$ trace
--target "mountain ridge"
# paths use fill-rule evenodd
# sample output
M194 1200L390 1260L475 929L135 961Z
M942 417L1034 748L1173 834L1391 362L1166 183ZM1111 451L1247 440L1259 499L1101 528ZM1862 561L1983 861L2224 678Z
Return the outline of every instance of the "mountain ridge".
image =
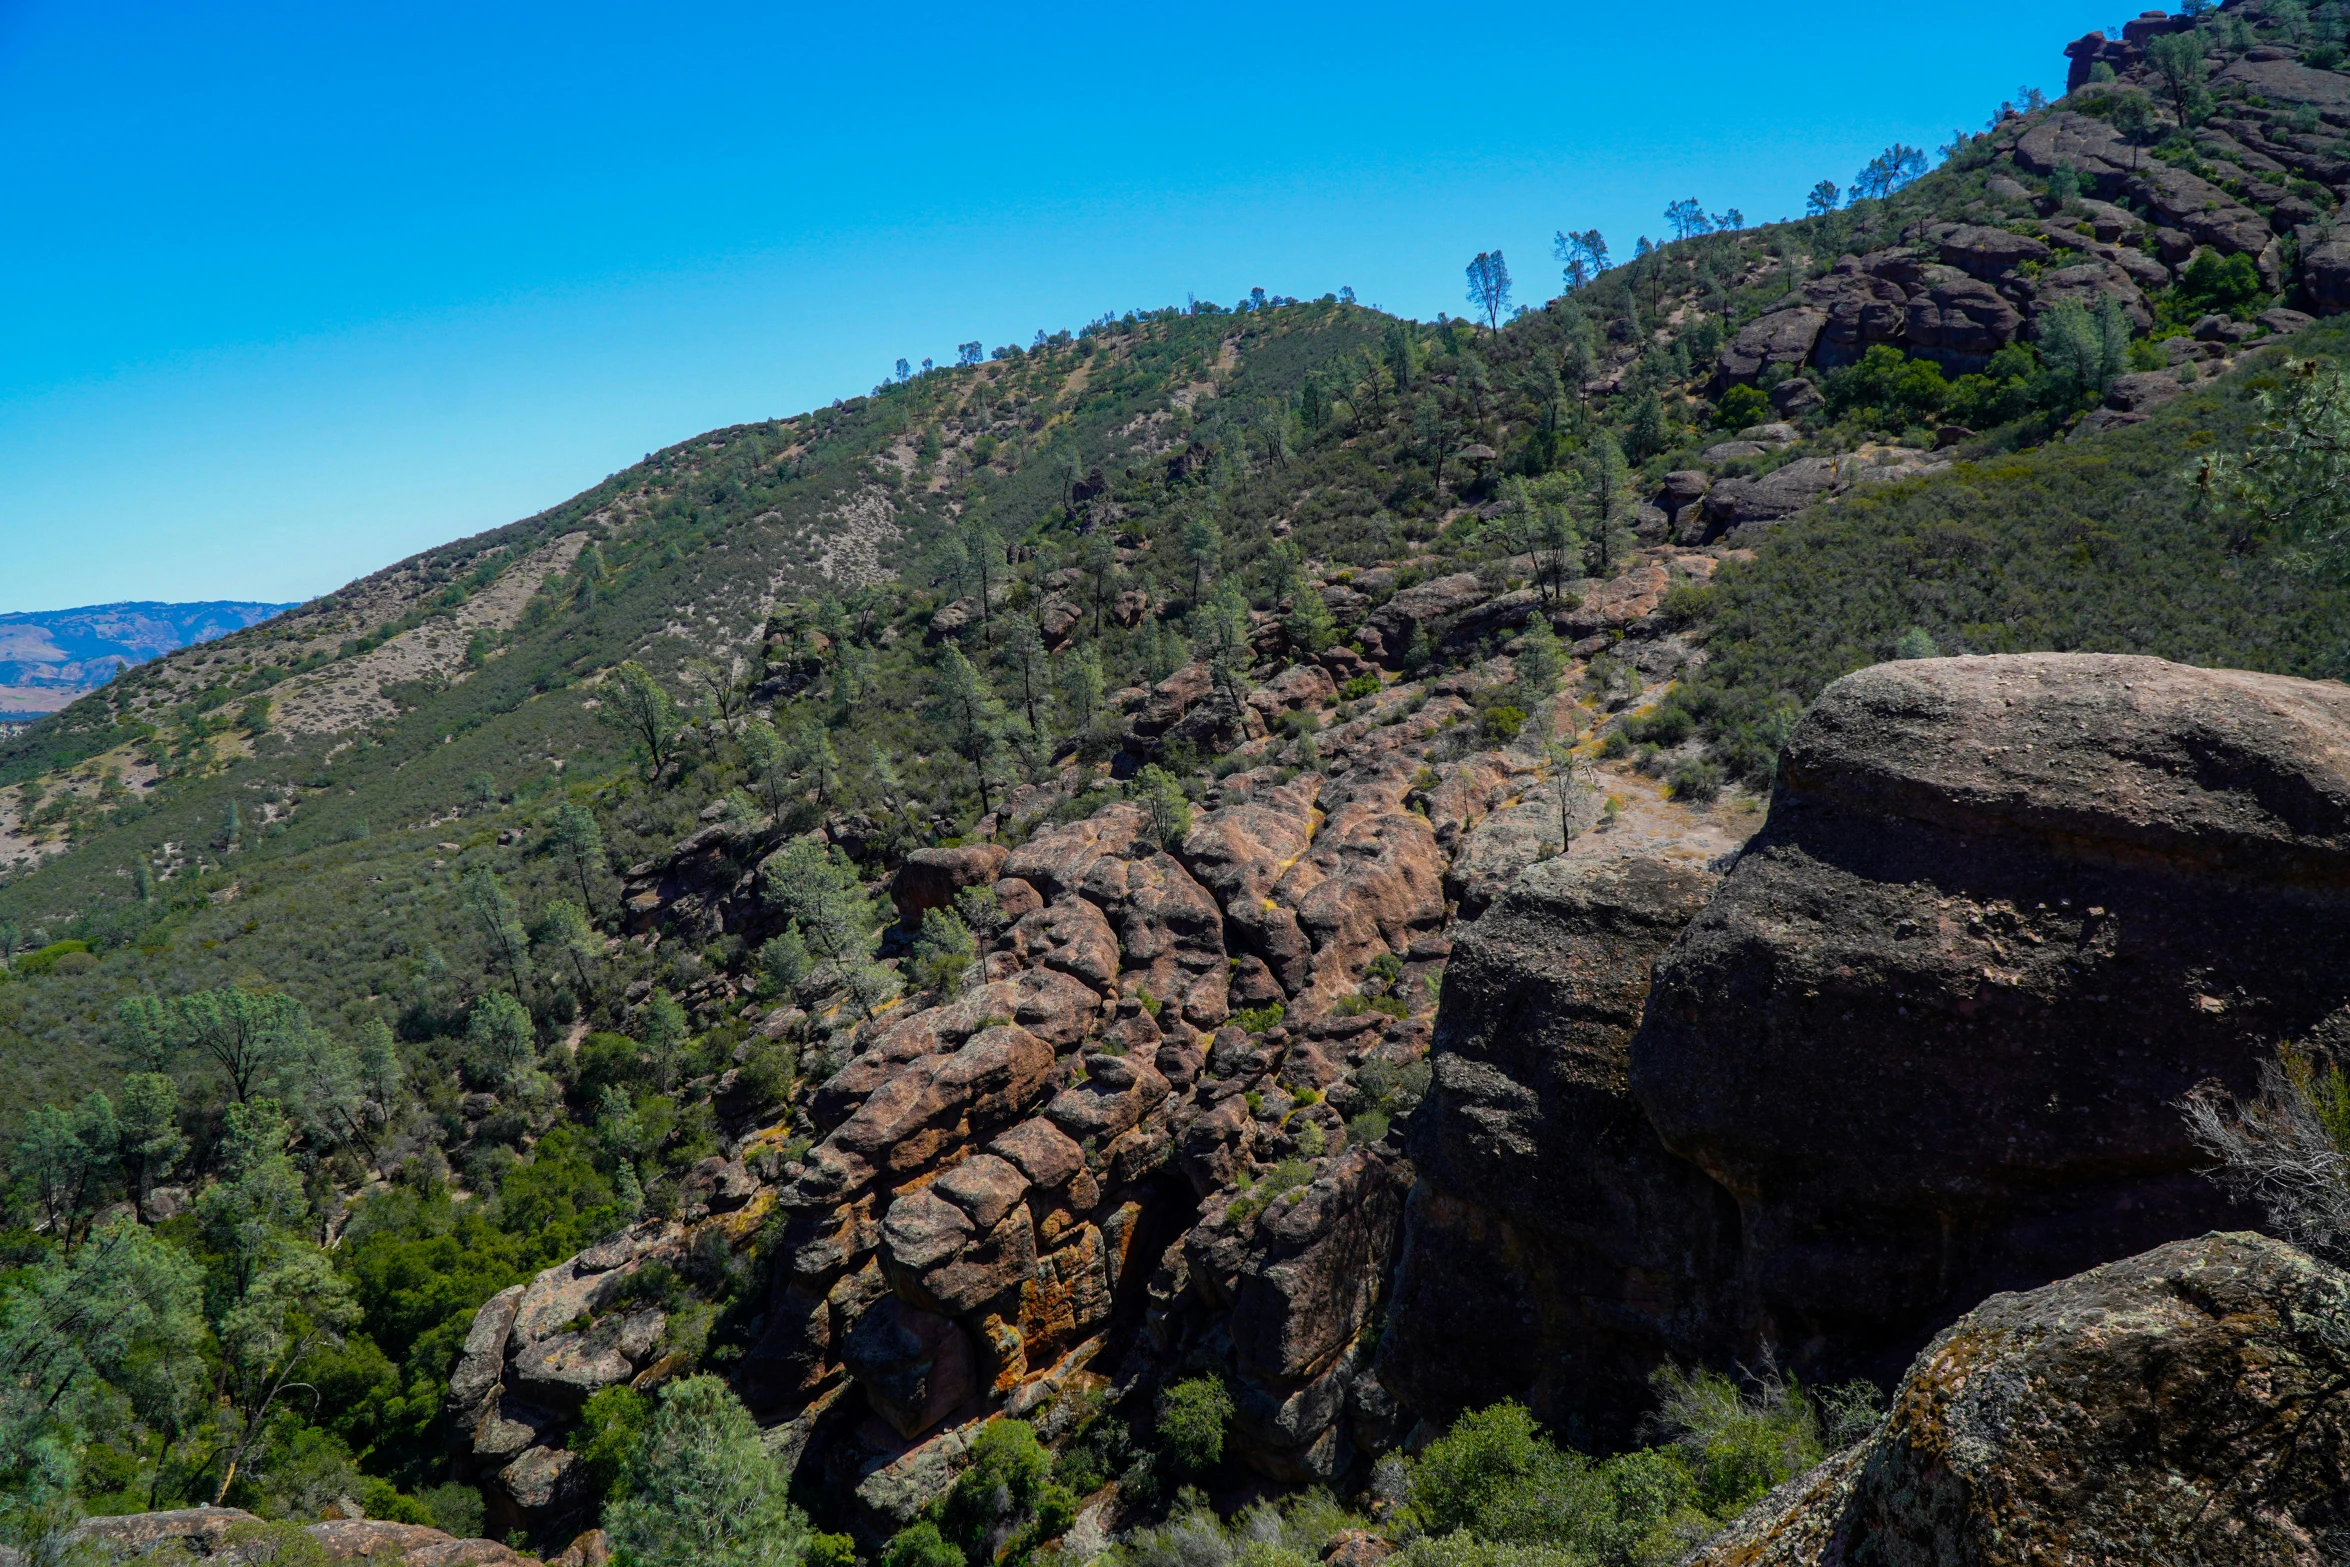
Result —
M369 1511L557 1546L600 1519L625 1546L646 1516L657 1408L706 1407L846 1536L805 1554L933 1567L1063 1547L1147 1562L1266 1547L1284 1564L1487 1561L1487 1511L1438 1490L1453 1443L1499 1442L1542 1491L1526 1536L1616 1567L1674 1559L1877 1419L1885 1368L1968 1305L1942 1296L2003 1137L2018 1194L1990 1218L2039 1238L1971 1279L2041 1285L2120 1236L2218 1210L2171 1108L2201 1070L2244 1092L2269 1018L2333 1015L2330 959L2214 979L2188 875L2072 865L2082 824L2125 816L2141 786L2082 791L2057 834L2012 834L1906 778L1904 744L2008 776L2007 741L2075 745L2211 789L2224 817L2300 765L2211 692L2273 689L2338 715L2341 685L2205 674L2189 662L2306 678L2350 673L2350 594L2195 478L2276 433L2281 399L2350 355L2329 300L2317 195L2217 155L2338 121L2223 79L2164 123L2147 57L2114 54L2066 101L2002 118L1922 178L1793 223L1690 234L1506 320L1405 322L1336 298L1130 313L799 415L697 435L536 516L410 558L263 624L136 669L0 751L0 1091L18 1150L69 1150L103 1122L89 1093L175 1095L178 1147L18 1185L24 1254L46 1269L105 1216L195 1253L228 1300L220 1212L266 1179L288 1216L272 1244L345 1282L352 1312L306 1417L231 1397L255 1444L234 1474L174 1471L158 1414L82 1443L87 1500L219 1499L292 1520L364 1489ZM1808 1270L1821 1142L1746 1119L1715 1068L1644 1077L1659 1042L1725 1063L1811 1041L1771 1022L1810 1008L1852 1057L1799 1098L1917 1154L1899 1225L1854 1236L1851 1290ZM2031 1052L2033 1121L2083 1169L2055 1200L2007 1124L1912 1079ZM2173 1053L2037 1050L2030 1030L2125 990ZM2199 32L2212 59L2323 49L2305 9L2239 0ZM2328 924L2237 874L2228 895L2326 950ZM1841 795L1787 770L1848 733ZM216 1018L274 1019L233 1069ZM2111 672L2182 694L2155 725ZM1227 1526L1209 1517L1271 1487L1293 1499ZM2132 971L2157 898L2169 956ZM1579 1454L1508 1432L1530 1407ZM2183 1198L2149 1206L2114 1170ZM2222 729L2248 761L2207 765Z
M0 614L0 717L45 718L132 666L195 644L216 639L294 607L288 604L220 600L183 602L125 601L55 610Z

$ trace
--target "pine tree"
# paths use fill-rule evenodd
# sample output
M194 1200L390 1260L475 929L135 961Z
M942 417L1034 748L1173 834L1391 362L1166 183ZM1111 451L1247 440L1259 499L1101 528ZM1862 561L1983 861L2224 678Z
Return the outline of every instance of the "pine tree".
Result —
M1089 645L1063 654L1059 657L1057 688L1066 725L1071 733L1080 734L1089 729L1102 709L1106 693L1106 682L1098 648Z
M1292 648L1310 654L1326 651L1337 642L1339 628L1321 593L1300 567L1289 575L1285 589L1288 607L1284 617L1284 632Z
M135 1203L143 1202L156 1179L167 1175L186 1154L189 1144L178 1124L180 1099L176 1083L162 1073L133 1073L123 1080L121 1102L117 1110L118 1139L116 1148L127 1196Z
M1004 661L1019 691L1022 708L1032 733L1040 735L1044 732L1038 704L1046 694L1048 674L1048 657L1040 629L1033 619L1024 614L1011 617L1004 647Z
M593 875L606 870L604 840L595 817L584 806L566 800L557 810L550 838L550 848L581 891L581 909L592 911L595 905L592 887Z
M468 1074L493 1090L500 1091L523 1087L537 1063L537 1042L530 1016L515 999L501 992L490 992L477 1000L471 1010L466 1037L465 1060Z
M758 1426L717 1376L688 1377L661 1390L661 1405L629 1464L624 1498L606 1509L606 1522L615 1552L645 1567L804 1567L813 1537L806 1519L787 1499L788 1478L761 1442Z
M657 1091L665 1093L669 1091L683 1057L690 1030L690 1022L682 1006L664 989L655 989L643 1009L641 1026L647 1054L652 1063Z
M570 968L578 982L580 995L585 998L592 989L588 965L601 952L601 943L581 908L568 900L560 899L550 902L542 913L535 936L539 947Z
M1582 506L1588 568L1592 576L1604 581L1614 576L1617 563L1630 548L1630 522L1637 504L1622 450L1607 431L1594 434L1582 465Z
M896 975L876 961L882 920L847 859L838 850L799 838L764 862L760 870L764 897L786 915L810 959L803 983L844 991L863 1017L870 1017L896 990Z
M1220 529L1214 518L1202 512L1191 515L1182 523L1181 550L1190 581L1190 599L1195 605L1202 602L1206 581L1221 571L1224 543Z
M754 719L745 728L741 743L748 775L758 797L770 815L780 821L790 797L791 766L783 741L774 727L764 720Z
M829 732L823 725L812 720L804 720L794 730L790 752L790 761L803 786L815 789L820 809L829 810L839 783L839 758Z
M1554 694L1557 681L1565 666L1564 653L1546 615L1538 613L1531 617L1513 660L1513 682L1518 706L1531 715Z
M1180 784L1171 773L1155 763L1138 770L1131 788L1131 796L1145 808L1149 818L1152 834L1161 847L1171 852L1181 845L1192 825L1192 807Z
M1005 708L984 676L956 647L945 647L933 690L931 707L950 748L972 766L984 816L992 810L989 789L990 770L1004 744Z
M493 873L485 867L477 867L465 873L461 883L464 900L484 940L490 968L504 971L518 1000L523 995L523 985L531 971L528 943L516 904Z

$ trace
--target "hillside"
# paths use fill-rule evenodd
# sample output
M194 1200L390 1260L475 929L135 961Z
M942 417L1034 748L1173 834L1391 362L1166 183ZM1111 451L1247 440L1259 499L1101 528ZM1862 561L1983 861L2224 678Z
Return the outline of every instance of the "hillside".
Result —
M0 718L47 716L116 677L122 669L241 630L293 606L223 601L173 604L136 602L0 615Z
M2309 680L2350 675L2350 588L2323 530L2298 522L2271 454L2350 342L2330 214L2350 190L2341 18L2262 0L2077 44L2066 98L1959 139L1929 174L1892 150L1801 223L1723 229L1676 206L1684 237L1609 267L1587 244L1558 297L1489 318L1406 322L1330 296L1111 317L786 419L737 425L650 454L583 495L120 676L0 747L0 1122L16 1152L11 1266L37 1271L122 1202L213 1277L214 1317L263 1203L284 1253L345 1291L307 1415L234 1394L249 1440L233 1468L166 1401L87 1417L73 1495L94 1512L227 1498L266 1517L312 1519L350 1487L371 1512L554 1549L602 1511L641 1454L654 1391L708 1371L727 1385L824 1529L897 1567L1016 1557L1061 1536L1174 1558L1197 1484L1226 1510L1271 1488L1329 1487L1364 1516L1252 1513L1256 1541L1305 1561L1342 1527L1427 1525L1415 1567L1437 1567L1432 1479L1401 1514L1390 1457L1422 1419L1504 1395L1529 1404L1589 1467L1528 1434L1613 1542L1527 1525L1576 1561L1655 1562L1698 1543L1827 1447L1856 1438L1893 1368L1979 1296L1813 1297L1742 1278L1709 1251L1767 1182L1654 1140L1626 1103L1652 964L1748 906L1766 942L1829 894L1770 902L1770 871L1800 838L1773 779L1813 703L1840 677L1955 654L2132 654ZM1566 1304L1539 1231L1493 1172L1549 1148L1686 1257L1622 1264L1619 1298ZM1563 1080L1509 1077L1523 971L1556 984ZM1892 907L1927 873L1860 873L1907 826L1842 825L1829 848L1796 844ZM1917 996L1874 948L1824 983L1889 1039ZM2032 861L1984 892L1987 963L2069 872ZM2030 1241L1990 1288L2048 1284L2119 1229ZM1480 1344L1493 1316L1510 1344L1462 1372L1399 1368L1394 1334ZM2230 1050L2309 997L2196 992ZM2111 1168L2190 1183L2161 1120ZM1986 704L1919 754L2020 722ZM1819 1386L1721 1375L1767 1351ZM2123 1195L2140 1228L2213 1206ZM1728 1319L1785 1295L1831 1324ZM1572 1132L1565 1103L1607 1097L1598 1131ZM195 1333L227 1377L235 1336Z

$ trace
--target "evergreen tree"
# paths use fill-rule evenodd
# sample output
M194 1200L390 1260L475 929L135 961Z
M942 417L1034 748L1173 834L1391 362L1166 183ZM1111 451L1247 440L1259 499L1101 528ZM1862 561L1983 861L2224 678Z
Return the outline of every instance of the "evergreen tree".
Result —
M1202 603L1206 582L1221 570L1224 546L1221 530L1213 517L1196 511L1183 522L1181 537L1181 552L1190 582L1190 600L1195 605Z
M503 1091L525 1086L538 1061L535 1029L527 1012L512 997L500 992L490 992L477 1000L470 1011L464 1056L469 1076L491 1089Z
M290 1127L268 1099L230 1106L219 1152L221 1177L197 1198L197 1225L219 1260L218 1276L207 1294L219 1356L218 1386L224 1391L222 1468L214 1505L225 1501L245 1460L262 1442L281 1399L297 1384L315 1353L338 1339L358 1315L347 1280L304 1234L309 1209L286 1147Z
M618 729L631 741L648 782L657 781L677 755L684 728L673 699L641 663L633 659L623 662L601 686L598 718Z
M1630 524L1637 504L1622 450L1611 435L1602 430L1594 435L1581 467L1581 508L1585 521L1586 563L1591 576L1604 581L1614 576L1619 562L1628 553L1632 539Z
M747 771L755 792L770 816L781 822L790 799L791 768L785 745L775 728L765 720L755 719L746 725L741 742Z
M1065 722L1070 733L1082 733L1091 728L1105 701L1106 682L1098 648L1090 645L1062 654L1059 659L1057 687Z
M667 1094L675 1081L689 1039L690 1021L683 1008L666 989L656 988L643 1008L641 1027L647 1054L652 1063L657 1091Z
M516 904L493 873L484 866L467 871L460 882L464 901L484 940L489 968L505 973L518 1000L523 995L523 985L531 971L528 942Z
M805 1518L787 1499L788 1478L761 1442L759 1430L744 1407L717 1377L704 1375L677 1381L662 1390L660 1407L628 1466L624 1498L606 1510L606 1526L616 1551L644 1567L802 1567L814 1538Z
M844 991L862 1016L870 1018L896 990L896 975L876 961L882 919L845 855L807 839L798 839L762 864L763 896L785 914L809 958L803 983Z
M1530 714L1537 712L1540 705L1549 701L1555 692L1557 681L1565 666L1564 652L1545 614L1537 613L1531 617L1513 659L1513 682L1517 705Z
M1030 616L1024 614L1011 617L1002 655L1017 689L1023 712L1031 732L1040 735L1044 732L1038 705L1047 693L1049 673L1047 653L1040 629Z
M990 770L1004 742L1005 708L982 673L954 646L945 647L933 688L931 708L949 747L971 765L980 796L982 815L992 811L989 789Z
M592 911L595 905L592 884L593 877L606 871L604 839L594 815L576 802L565 801L557 810L550 838L550 846L559 862L581 891L581 909Z
M1109 605L1116 595L1119 578L1118 552L1114 537L1107 531L1098 529L1088 538L1083 559L1083 567L1091 587L1096 637L1105 633Z
M813 720L804 720L794 729L790 753L790 761L803 786L814 788L820 809L829 810L839 785L839 758L828 729Z
M134 1203L142 1203L157 1179L168 1176L186 1154L189 1144L178 1124L180 1097L176 1083L162 1073L132 1073L123 1080L121 1101L116 1112L117 1130L116 1153L126 1194Z
M1194 618L1196 632L1193 643L1193 658L1207 665L1215 691L1225 707L1229 718L1246 729L1246 699L1250 686L1247 672L1252 658L1249 605L1236 586L1227 581Z
M917 985L946 999L957 994L977 959L977 946L972 931L953 909L935 908L926 911L913 954L913 971Z
M1131 795L1148 813L1152 834L1161 847L1171 852L1181 845L1192 825L1192 807L1179 782L1162 767L1152 763L1139 770L1132 785Z
M1333 646L1338 641L1339 627L1320 591L1306 576L1301 566L1291 574L1284 588L1288 605L1283 621L1285 635L1293 649L1309 654L1319 653Z
M561 964L568 966L578 982L580 996L587 997L592 989L589 966L601 953L602 943L579 906L564 898L549 903L541 915L535 936L538 946Z

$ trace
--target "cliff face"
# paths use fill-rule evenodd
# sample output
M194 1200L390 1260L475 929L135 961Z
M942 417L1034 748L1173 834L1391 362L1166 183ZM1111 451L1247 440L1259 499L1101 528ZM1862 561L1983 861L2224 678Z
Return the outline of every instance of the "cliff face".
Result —
M1703 884L1656 869L1598 884L1537 871L1464 935L1436 1028L1435 1088L1411 1140L1419 1167L1388 1363L1433 1413L1514 1393L1558 1420L1620 1430L1646 1372L1662 1361L1773 1354L1804 1377L1893 1376L1929 1335L1989 1292L2027 1287L2216 1226L2250 1222L2199 1176L2175 1103L2206 1077L2248 1089L2258 1060L2284 1040L2350 1043L2350 691L2335 685L2105 656L2045 655L1884 664L1831 686L1786 749L1768 824L1698 910Z
M1418 1175L1381 1372L1414 1411L1438 1421L1517 1396L1546 1422L1590 1441L1628 1442L1649 1402L1645 1378L1663 1360L1719 1362L1736 1350L1734 1324L1724 1307L1737 1256L1737 1210L1700 1168L1668 1152L1630 1091L1631 1046L1647 1000L1652 969L1720 880L1701 865L1638 858L1549 860L1527 872L1457 939L1433 1038L1433 1087L1407 1142Z

